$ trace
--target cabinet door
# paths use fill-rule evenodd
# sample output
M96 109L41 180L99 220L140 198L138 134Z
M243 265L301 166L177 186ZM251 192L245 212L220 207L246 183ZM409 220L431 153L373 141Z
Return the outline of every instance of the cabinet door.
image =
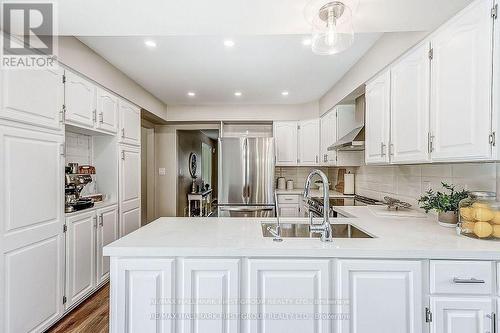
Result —
M127 102L120 100L119 103L119 113L121 133L120 134L120 142L125 144L136 145L140 145L140 132L141 134L140 126L141 128L140 119L140 110L134 106Z
M365 159L367 164L384 164L389 162L388 147L389 142L390 114L390 72L386 71L369 83L366 87L366 123L365 131L366 135L365 148Z
M494 62L493 83L493 112L492 135L491 141L493 141L493 159L499 161L500 159L500 90L500 0L495 0L495 4L498 12L494 27L494 54L493 58Z
M335 165L336 161L336 151L328 151L328 147L335 143L337 139L337 129L336 112L336 108L335 110L330 111L325 115L320 118L321 146L320 162L324 165Z
M275 143L276 165L280 165L284 166L289 165L297 165L298 159L298 155L297 151L298 145L298 123L294 121L290 121L288 122L274 122L273 127Z
M430 161L428 140L430 108L429 108L430 76L430 60L428 56L429 48L429 43L425 42L406 55L397 63L391 69L391 145L390 150L392 163L423 163Z
M475 2L439 30L432 39L433 57L431 68L431 123L433 142L432 161L467 161L487 159L491 158L491 148L489 137L491 132L492 56L492 35L493 21L491 17L492 2L488 0L482 0Z
M0 70L1 84L1 95L0 118L12 120L36 126L44 127L55 130L61 130L63 127L63 111L64 97L63 70L59 68L57 69L35 70Z
M340 260L338 264L339 279L336 298L340 300L348 300L349 304L341 305L342 313L348 313L350 319L338 321L339 331L345 333L380 333L395 332L419 333L423 332L422 279L422 263L417 261L354 260Z
M96 242L96 258L97 268L96 272L97 274L96 285L99 285L103 283L108 279L110 266L109 263L109 257L103 255L103 247L118 239L119 236L118 231L118 210L117 206L112 206L97 211L98 224Z
M64 214L63 184L64 174L64 158L62 154L63 136L5 126L0 126L0 221L0 249L2 256L0 263L0 301L0 331L8 333L35 331L43 331L60 317L63 311L62 299L64 288L64 236L63 232Z
M180 299L190 300L193 304L183 304L183 308L182 313L192 316L193 320L181 320L182 328L181 332L185 333L208 332L220 332L235 333L239 331L239 303L234 301L240 299L240 291L239 259L187 259L183 261L182 270L183 278L179 286Z
M300 215L300 204L278 204L279 214L280 217L299 217Z
M96 111L96 85L90 81L74 73L67 71L65 75L66 76L65 89L65 100L66 112L65 117L66 123L74 125L81 126L92 129L94 126Z
M492 299L487 297L481 298L460 298L456 297L452 298L436 297L431 297L430 304L433 317L431 324L431 333L476 333L493 332L492 311L493 313Z
M141 181L140 174L141 170L140 149L135 147L124 146L120 146L119 151L120 155L119 180L119 196L120 218L120 236L123 236L139 228L141 223L140 214Z
M313 119L309 120L300 122L298 135L299 139L299 165L319 165L319 134L320 132L319 119Z
M122 259L112 258L112 278L111 291L112 295L110 306L110 332L115 333L175 333L175 320L167 317L171 314L175 314L175 309L173 305L175 280L174 275L175 259Z
M330 298L329 283L329 260L266 260L250 259L248 271L249 281L249 296L252 301L249 309L251 317L256 316L260 319L249 321L249 332L254 333L274 332L303 333L330 332L329 321L315 318L316 315L326 314L331 311L326 301ZM280 314L291 317L286 319L277 319L272 316L276 314ZM278 302L282 299L286 302Z
M66 220L67 229L66 236L66 296L67 298L66 309L89 294L93 289L95 285L94 277L95 275L95 232L97 220L94 210L90 212L84 213L69 217Z
M101 88L99 88L97 92L97 128L104 131L111 133L116 133L118 128L118 98L114 95L107 91Z

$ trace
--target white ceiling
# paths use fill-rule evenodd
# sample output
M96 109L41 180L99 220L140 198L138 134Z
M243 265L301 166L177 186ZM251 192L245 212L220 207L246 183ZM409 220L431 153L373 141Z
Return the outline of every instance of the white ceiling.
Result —
M235 46L229 50L224 46L222 37L207 36L169 37L152 37L158 45L154 50L144 47L144 37L80 37L81 40L145 88L167 104L293 104L309 102L318 99L342 77L345 73L372 45L379 38L380 34L359 34L352 48L341 54L332 56L318 56L313 54L309 47L302 45L302 41L306 36L297 35L279 36L242 36L234 38ZM195 98L187 96L188 90L197 93ZM234 91L242 91L242 97L234 97ZM289 91L289 96L282 96L281 91Z

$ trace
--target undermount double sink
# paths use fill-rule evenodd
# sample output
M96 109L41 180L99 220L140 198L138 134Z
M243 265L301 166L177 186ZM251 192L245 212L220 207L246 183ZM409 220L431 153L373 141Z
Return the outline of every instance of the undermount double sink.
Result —
M301 223L280 223L281 231L281 238L319 238L321 234L315 233L311 233L309 229L309 224ZM374 237L359 229L353 225L349 224L331 224L332 230L332 234L333 238L374 238ZM276 227L276 223L261 223L263 237L274 237L272 233L269 231L269 227L274 228Z

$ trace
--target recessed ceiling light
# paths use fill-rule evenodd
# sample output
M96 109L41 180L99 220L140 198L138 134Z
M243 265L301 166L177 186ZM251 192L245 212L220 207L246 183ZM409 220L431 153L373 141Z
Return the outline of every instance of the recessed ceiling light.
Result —
M230 48L234 46L235 44L236 43L232 40L231 40L227 39L229 40L224 40L224 46L228 48Z
M151 48L155 48L157 45L155 41L151 40L145 40L144 43L147 47Z
M237 90L234 94L234 96L239 97L243 96L242 95L242 92L238 91Z
M191 91L186 94L190 97L195 97L196 95L196 93Z
M305 46L310 46L312 44L312 40L309 38L304 39L302 40L302 44Z
M282 91L281 94L283 96L288 96L289 94L289 92L287 91Z

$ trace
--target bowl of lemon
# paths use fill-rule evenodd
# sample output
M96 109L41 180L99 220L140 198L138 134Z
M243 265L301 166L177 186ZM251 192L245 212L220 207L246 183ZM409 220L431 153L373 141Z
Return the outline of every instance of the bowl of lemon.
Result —
M488 240L500 240L500 203L496 199L496 193L492 192L471 192L468 198L461 200L459 204L459 222L457 226L457 231L462 235L469 237Z

